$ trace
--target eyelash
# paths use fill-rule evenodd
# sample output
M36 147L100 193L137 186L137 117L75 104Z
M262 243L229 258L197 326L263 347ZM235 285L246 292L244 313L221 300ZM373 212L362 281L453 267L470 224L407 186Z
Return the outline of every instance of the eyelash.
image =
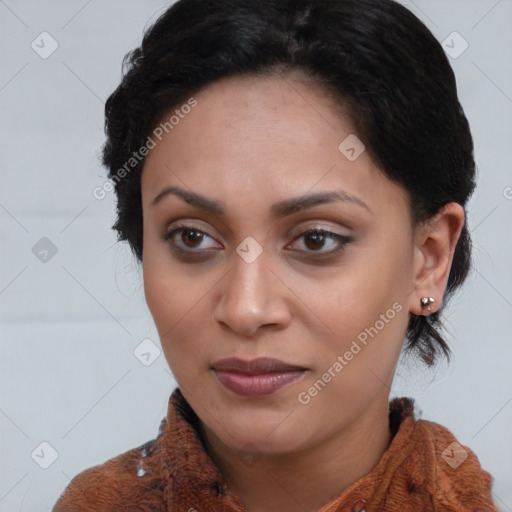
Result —
M325 257L332 257L345 249L346 245L353 241L351 238L322 228L311 228L301 233L301 234L294 238L294 241L298 240L304 236L314 234L319 235L336 240L338 247L335 249L328 251L316 251L312 250L308 251L304 251L308 256L313 255L318 259ZM171 240L177 233L194 232L212 238L206 233L199 229L192 226L179 225L164 235L164 241L168 242L171 247L171 250L181 256L192 258L192 253L206 252L210 252L217 249L204 250L184 249L175 245Z

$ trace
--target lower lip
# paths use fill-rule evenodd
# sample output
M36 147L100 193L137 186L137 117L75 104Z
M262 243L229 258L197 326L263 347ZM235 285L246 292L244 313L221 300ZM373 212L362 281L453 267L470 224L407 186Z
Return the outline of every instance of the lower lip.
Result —
M292 371L279 373L277 372L255 375L246 375L237 373L222 371L218 371L214 370L220 382L229 390L239 395L245 396L256 397L268 396L280 390L301 378L305 372L303 371Z

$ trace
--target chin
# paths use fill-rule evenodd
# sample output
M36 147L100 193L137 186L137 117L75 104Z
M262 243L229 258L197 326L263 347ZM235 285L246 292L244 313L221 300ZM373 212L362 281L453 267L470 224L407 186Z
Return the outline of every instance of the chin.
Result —
M246 453L255 455L262 454L275 455L289 453L297 450L302 445L301 440L295 438L289 435L268 437L268 432L265 434L259 431L254 432L248 432L242 437L222 439L225 443L233 449L240 452L241 456Z
M255 414L249 415L227 415L222 418L216 418L214 432L226 444L237 450L246 451L255 451L272 454L291 452L296 450L306 442L305 435L307 435L304 426L296 419L290 422L285 415L280 415L280 419L276 421L275 415Z

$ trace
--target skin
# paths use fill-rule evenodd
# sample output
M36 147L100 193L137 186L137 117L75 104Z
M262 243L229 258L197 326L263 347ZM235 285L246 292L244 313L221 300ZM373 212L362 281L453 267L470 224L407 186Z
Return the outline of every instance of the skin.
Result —
M182 393L200 418L208 452L225 477L229 491L239 495L250 512L317 510L375 467L391 442L388 426L388 403L390 389L410 314L426 314L419 304L422 297L435 297L437 310L446 286L454 249L464 223L464 209L456 203L447 204L430 223L412 229L408 192L385 176L366 152L351 162L337 148L355 130L351 122L322 90L295 75L264 77L238 77L219 80L193 95L199 104L149 152L142 176L143 227L143 272L145 297L161 339L163 351ZM244 398L224 388L211 369L212 362L229 356L248 360L267 355L307 369L298 381L265 398ZM363 200L368 209L350 201L333 201L276 220L271 214L272 203L316 192L341 189ZM297 400L346 352L360 333L375 324L394 305L399 310L367 343L306 405ZM152 205L153 199L170 184L225 203L226 215L207 213L171 193ZM336 239L328 237L319 242L305 231L319 227L351 238L338 254L328 253L338 247ZM264 250L252 263L246 262L235 250L250 235ZM182 224L205 233L201 239L180 231L167 241L165 235ZM172 247L181 247L196 260L174 253Z

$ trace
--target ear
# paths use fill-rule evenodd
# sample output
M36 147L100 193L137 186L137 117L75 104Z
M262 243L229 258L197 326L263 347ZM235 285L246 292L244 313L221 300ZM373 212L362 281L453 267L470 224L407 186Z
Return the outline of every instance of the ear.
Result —
M418 227L415 233L414 262L414 288L410 296L409 311L416 315L427 315L440 309L447 283L453 259L454 252L466 219L464 209L460 204L453 202L443 206L435 216L424 224ZM436 301L430 306L431 312L420 305L423 297L432 297Z

